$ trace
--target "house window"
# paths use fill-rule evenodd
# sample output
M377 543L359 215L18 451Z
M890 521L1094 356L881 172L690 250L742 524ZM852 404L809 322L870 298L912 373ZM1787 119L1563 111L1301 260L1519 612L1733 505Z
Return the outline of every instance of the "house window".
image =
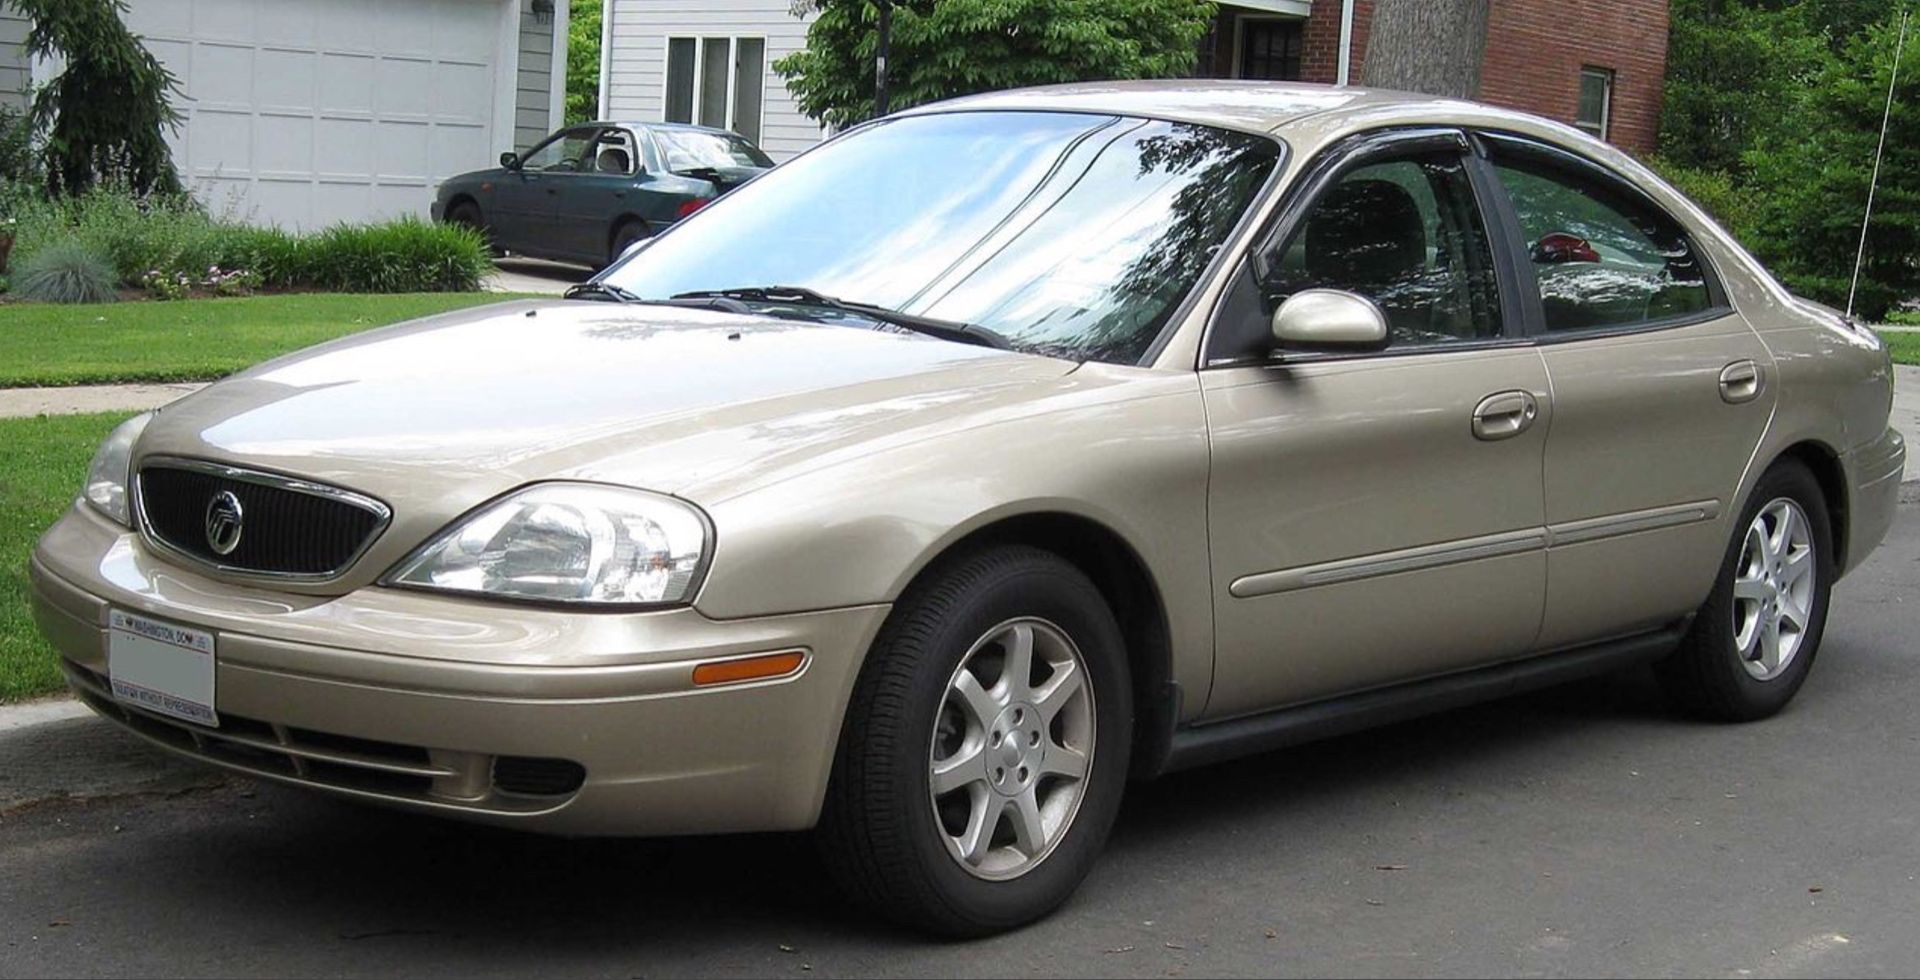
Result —
M1608 138L1612 97L1615 74L1611 69L1586 67L1581 70L1579 98L1575 126L1603 140Z
M732 130L757 143L760 137L766 57L764 37L674 37L668 38L663 117L666 122L690 123Z
M1301 77L1301 60L1303 44L1303 21L1298 19L1262 18L1243 18L1238 21L1239 48L1237 58L1237 77L1248 79L1297 80Z

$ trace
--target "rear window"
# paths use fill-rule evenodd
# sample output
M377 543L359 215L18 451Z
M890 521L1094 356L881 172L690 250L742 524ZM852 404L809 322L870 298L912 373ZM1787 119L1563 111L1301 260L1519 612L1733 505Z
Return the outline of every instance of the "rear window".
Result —
M730 134L705 132L687 129L662 129L656 131L668 171L680 172L717 168L770 168L774 163L761 150L743 138Z

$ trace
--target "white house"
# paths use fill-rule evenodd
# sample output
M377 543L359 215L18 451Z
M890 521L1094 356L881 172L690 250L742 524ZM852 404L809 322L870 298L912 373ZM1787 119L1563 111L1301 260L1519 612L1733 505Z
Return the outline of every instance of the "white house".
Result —
M607 119L690 122L732 129L759 143L775 160L785 160L822 140L822 127L801 113L781 78L771 69L774 62L803 48L811 16L794 16L792 0L604 0L600 114Z
M568 0L128 0L127 24L179 79L182 125L169 138L184 181L214 210L256 222L299 228L427 213L435 185L447 176L492 165L501 151L529 145L559 125L563 116ZM11 9L0 11L0 102L19 103L22 25ZM33 64L31 81L48 81L58 66Z

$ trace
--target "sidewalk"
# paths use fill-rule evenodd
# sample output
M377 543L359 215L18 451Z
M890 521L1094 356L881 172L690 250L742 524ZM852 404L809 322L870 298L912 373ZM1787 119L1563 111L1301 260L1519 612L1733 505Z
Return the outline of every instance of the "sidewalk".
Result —
M99 385L37 388L16 388L0 389L0 418L120 411L134 412L158 407L205 387L202 383Z

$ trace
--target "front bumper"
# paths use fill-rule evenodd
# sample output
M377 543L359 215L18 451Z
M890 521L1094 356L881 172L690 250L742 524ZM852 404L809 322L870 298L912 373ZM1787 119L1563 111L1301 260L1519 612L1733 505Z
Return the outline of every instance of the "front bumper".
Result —
M157 558L134 535L78 505L43 537L30 568L35 619L59 652L71 687L101 714L172 750L222 766L353 797L487 822L557 833L642 835L802 829L816 821L857 666L887 611L880 605L742 620L713 621L690 609L633 614L583 613L370 588L334 598L294 595L222 582ZM206 729L120 704L107 689L106 622L112 607L212 632L216 638L215 697L221 728ZM807 651L805 666L788 677L727 687L694 688L692 667L711 660L788 650Z

